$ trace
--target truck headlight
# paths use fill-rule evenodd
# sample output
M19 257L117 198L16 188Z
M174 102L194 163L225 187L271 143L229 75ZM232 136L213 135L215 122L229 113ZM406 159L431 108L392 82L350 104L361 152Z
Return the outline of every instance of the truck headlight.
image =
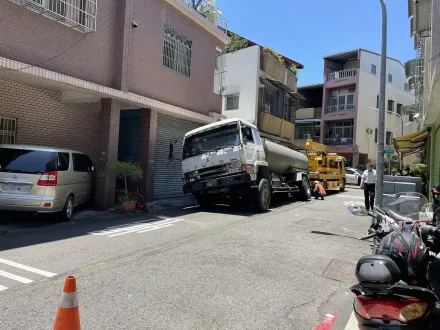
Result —
M237 160L233 160L235 161L231 161L228 165L228 172L231 173L238 173L242 171L243 170L242 167L241 161Z

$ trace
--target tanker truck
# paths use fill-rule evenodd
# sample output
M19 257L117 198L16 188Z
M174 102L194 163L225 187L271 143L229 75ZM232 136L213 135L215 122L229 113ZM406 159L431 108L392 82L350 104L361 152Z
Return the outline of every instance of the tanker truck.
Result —
M185 134L183 145L182 170L183 190L185 194L192 193L200 206L205 207L224 202L228 204L242 205L247 202L256 209L263 212L268 210L273 194L283 194L296 193L303 200L308 200L312 197L308 175L308 159L306 155L261 137L257 127L243 119L226 119L193 130Z

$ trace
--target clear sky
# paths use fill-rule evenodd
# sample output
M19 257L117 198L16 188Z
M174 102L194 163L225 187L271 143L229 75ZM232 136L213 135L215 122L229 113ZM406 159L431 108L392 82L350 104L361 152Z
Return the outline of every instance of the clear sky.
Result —
M263 46L272 48L281 54L303 64L305 69L299 71L298 80L299 86L323 82L323 56L354 49L362 48L380 53L381 49L381 7L380 0L217 0L216 4L228 21L228 29L241 35ZM410 22L408 18L407 0L386 0L388 15L388 56L398 59L403 63L415 57L412 38L410 38Z

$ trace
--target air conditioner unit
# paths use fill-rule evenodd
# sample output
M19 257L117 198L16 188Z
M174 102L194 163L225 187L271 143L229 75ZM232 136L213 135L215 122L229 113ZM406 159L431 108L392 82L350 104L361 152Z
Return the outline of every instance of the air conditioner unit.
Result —
M265 106L264 104L263 111L263 112L267 113L271 113L271 106L266 104Z

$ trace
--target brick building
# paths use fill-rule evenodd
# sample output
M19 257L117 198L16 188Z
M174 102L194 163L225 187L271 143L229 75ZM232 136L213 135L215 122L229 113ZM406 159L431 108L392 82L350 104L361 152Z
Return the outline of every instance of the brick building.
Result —
M76 149L88 153L99 169L104 163L118 159L139 161L144 170L144 179L141 188L149 200L181 194L180 158L183 134L188 130L216 120L221 113L223 88L220 73L226 69L218 67L216 59L229 41L226 31L226 22L212 4L203 2L196 10L191 6L192 0L9 0L0 2L0 143L44 145ZM97 183L97 203L104 208L114 203L115 186L113 178L106 179L98 178Z

